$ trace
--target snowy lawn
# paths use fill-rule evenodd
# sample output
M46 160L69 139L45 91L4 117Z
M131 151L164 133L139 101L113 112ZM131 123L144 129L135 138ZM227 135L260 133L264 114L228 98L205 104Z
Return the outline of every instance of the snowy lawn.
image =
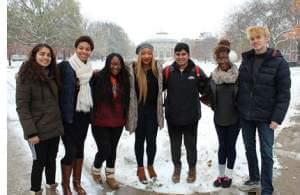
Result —
M159 131L157 138L157 153L154 165L158 173L158 181L152 185L144 185L139 183L136 176L136 162L134 152L134 134L129 134L125 130L119 142L116 165L116 178L123 184L135 188L153 191L161 193L166 193L187 194L195 192L208 192L217 191L220 189L214 188L212 184L218 173L218 167L217 152L218 146L217 137L213 122L213 112L206 106L202 104L202 116L198 126L198 142L197 147L198 151L197 174L197 180L192 184L187 184L186 180L188 167L186 161L186 152L182 144L182 160L183 166L180 183L176 184L172 183L171 178L173 167L171 160L169 139L166 127ZM14 63L12 68L7 68L7 100L8 120L18 120L15 108L15 75L19 67L19 63ZM241 132L237 142L237 157L234 170L233 185L238 185L247 178L248 173L247 162L245 156L244 146L242 141ZM295 106L300 94L300 68L291 68L292 82L292 96L290 108L285 121L281 127L276 132L276 136L283 127L293 125L292 121L288 120L297 112ZM90 170L96 150L96 145L89 129L88 137L86 141L85 150L85 168ZM23 133L19 124L13 127L19 136L19 143L27 147L26 142L22 139ZM201 65L208 76L213 69L215 65L207 63L206 64L196 63ZM279 174L280 167L275 155L275 161L274 168L277 170L274 172L275 176ZM58 159L62 158L64 154L64 148L60 143ZM85 185L91 186L95 185L95 188L102 188L98 185L91 183L91 180L84 180ZM95 61L94 64L97 69L103 66L103 62ZM60 181L60 174L57 174L58 181ZM145 166L147 163L147 159L145 154ZM11 125L16 123L7 123ZM59 159L56 163L59 165Z

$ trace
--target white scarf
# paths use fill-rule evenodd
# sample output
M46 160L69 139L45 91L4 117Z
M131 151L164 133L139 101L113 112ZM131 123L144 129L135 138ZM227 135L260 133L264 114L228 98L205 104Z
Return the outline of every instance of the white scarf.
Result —
M74 70L78 79L79 79L79 85L80 85L78 94L76 107L76 111L82 111L86 113L90 111L93 106L93 102L92 98L91 89L89 83L93 73L92 65L90 64L88 60L86 64L82 62L79 58L75 52L74 55L70 57L69 62Z
M237 66L235 64L231 64L231 68L229 70L225 71L221 70L221 68L217 67L215 69L212 73L212 77L213 81L217 84L230 83L228 84L235 83L237 79L239 74Z

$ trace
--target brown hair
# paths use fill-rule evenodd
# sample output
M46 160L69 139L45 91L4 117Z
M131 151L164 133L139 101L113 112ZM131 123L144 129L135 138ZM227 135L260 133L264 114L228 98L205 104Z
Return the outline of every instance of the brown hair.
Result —
M214 58L217 59L217 56L222 52L227 52L229 55L230 49L231 42L230 44L229 40L225 39L221 39L218 43L217 47L214 50Z
M59 75L56 63L56 58L52 48L47 44L43 43L34 46L29 55L29 57L27 61L26 61L22 64L18 73L18 77L20 78L23 83L25 79L30 79L38 81L48 81L49 77L44 73L44 68L37 63L36 60L36 56L39 50L43 48L48 48L50 52L51 58L50 64L47 67L49 71L50 77L51 78L55 80L58 85L59 83Z

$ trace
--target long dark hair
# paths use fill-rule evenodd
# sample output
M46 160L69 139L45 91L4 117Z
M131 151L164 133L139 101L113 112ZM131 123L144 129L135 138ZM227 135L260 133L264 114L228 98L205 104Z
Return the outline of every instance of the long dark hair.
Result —
M52 48L47 44L43 43L34 46L30 53L27 61L26 61L22 64L18 73L18 77L20 78L23 83L24 81L25 80L30 79L38 81L43 81L47 82L50 78L55 80L58 85L59 83L59 76L56 63L56 58ZM38 52L38 51L43 48L48 48L50 52L51 57L51 61L49 65L47 68L49 71L49 76L45 74L44 69L42 66L38 64L36 60L36 56Z
M111 69L110 67L113 57L117 57L120 61L121 67L121 69L119 73L116 77L118 81L120 88L120 90L121 102L125 109L125 111L126 115L128 110L129 104L130 83L129 80L129 73L125 66L125 63L122 56L120 54L116 53L111 53L106 57L105 66L98 74L96 77L94 86L93 87L94 95L94 99L96 102L99 101L113 105L113 98L112 85L110 79L111 73Z

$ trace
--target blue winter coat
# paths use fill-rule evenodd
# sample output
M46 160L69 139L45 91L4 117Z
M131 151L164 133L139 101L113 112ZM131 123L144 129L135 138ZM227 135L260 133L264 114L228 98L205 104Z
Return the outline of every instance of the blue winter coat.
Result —
M59 62L58 66L60 73L61 81L62 85L59 98L61 111L63 119L63 121L70 124L73 123L74 114L75 112L76 102L78 90L76 84L77 80L75 72L71 66L68 61L64 61L60 63Z
M238 105L241 118L249 120L268 122L274 121L281 124L286 114L290 100L290 86L291 88L290 70L288 64L283 57L280 51L268 48L266 56L261 64L257 68L257 72L251 75L251 67L255 58L255 54L254 50L251 50L242 54L242 62L239 71L239 82Z

